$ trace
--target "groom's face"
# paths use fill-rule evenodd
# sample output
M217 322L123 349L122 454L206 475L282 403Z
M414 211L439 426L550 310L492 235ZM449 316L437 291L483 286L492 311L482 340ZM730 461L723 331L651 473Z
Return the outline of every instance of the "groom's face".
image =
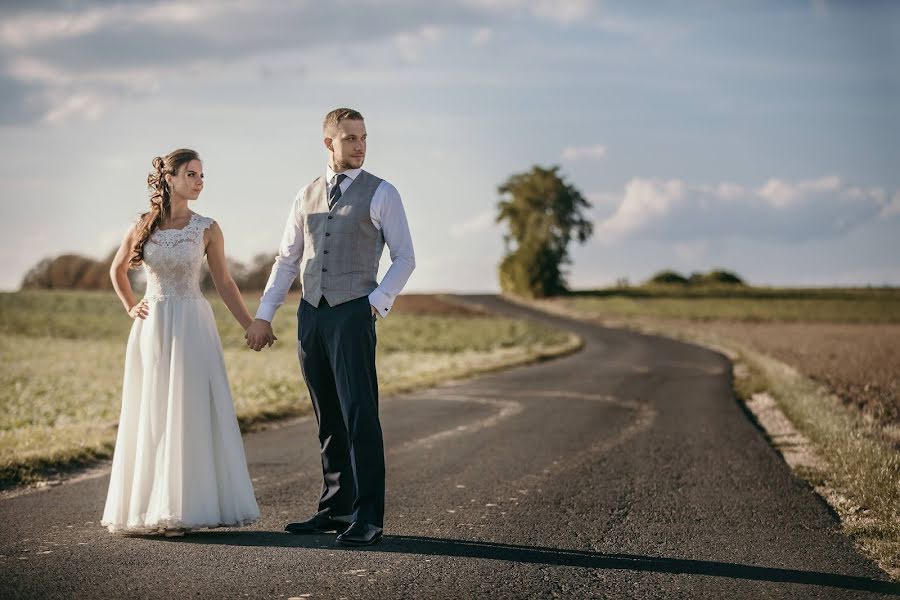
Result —
M365 160L367 135L364 121L360 120L345 119L336 126L325 132L325 145L333 152L334 164L342 170L361 168Z

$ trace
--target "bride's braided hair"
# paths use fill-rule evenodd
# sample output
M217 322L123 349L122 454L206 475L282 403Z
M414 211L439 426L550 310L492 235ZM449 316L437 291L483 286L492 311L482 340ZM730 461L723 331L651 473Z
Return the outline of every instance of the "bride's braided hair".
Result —
M150 193L150 210L142 214L136 226L130 261L130 267L138 267L143 261L143 248L146 241L159 226L169 217L171 209L170 191L165 176L177 174L181 167L191 161L200 159L196 151L188 149L178 149L171 152L164 157L155 157L152 162L153 168L148 175L147 182Z

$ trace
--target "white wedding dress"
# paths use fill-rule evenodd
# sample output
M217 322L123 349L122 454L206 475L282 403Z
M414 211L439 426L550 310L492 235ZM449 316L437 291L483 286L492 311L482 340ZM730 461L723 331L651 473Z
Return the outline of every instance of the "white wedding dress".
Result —
M199 278L204 253L203 232L214 220L193 213L187 226L179 230L156 230L144 245L144 268L146 273L149 314L145 320L135 319L127 343L121 412L105 509L101 522L110 532L135 533L155 533L178 528L191 529L247 525L257 520L260 514L249 475L226 372L222 348L211 307L200 291Z

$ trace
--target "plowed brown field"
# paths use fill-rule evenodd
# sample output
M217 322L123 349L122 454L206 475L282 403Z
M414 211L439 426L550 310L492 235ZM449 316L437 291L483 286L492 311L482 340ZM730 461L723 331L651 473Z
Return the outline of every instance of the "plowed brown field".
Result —
M855 406L880 423L900 425L900 324L780 323L757 323L716 321L693 326L706 327L723 336L746 343L758 350L793 366L806 375L826 385L846 403Z

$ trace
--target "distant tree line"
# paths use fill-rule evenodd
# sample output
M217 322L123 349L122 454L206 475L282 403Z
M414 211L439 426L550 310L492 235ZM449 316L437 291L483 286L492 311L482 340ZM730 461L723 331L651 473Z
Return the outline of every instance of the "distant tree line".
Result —
M742 286L746 284L739 276L727 270L716 269L705 273L697 272L693 272L688 277L672 270L666 270L658 272L649 279L645 284L652 285L694 285L738 285Z
M21 289L63 289L112 290L109 270L116 253L115 249L104 258L99 260L75 254L66 254L42 260L29 270L24 277L21 285ZM269 277L275 253L258 253L248 265L229 257L227 260L230 272L240 289L246 291L259 291L263 289ZM205 261L201 269L200 286L203 291L214 291L214 284ZM144 282L142 269L133 269L128 272L132 287L139 290L143 288ZM291 289L299 289L300 281L298 277Z
M114 249L105 259L98 260L75 254L66 254L51 258L45 258L39 262L27 272L22 281L21 288L26 289L64 289L68 288L85 289L113 289L108 272L115 253Z

